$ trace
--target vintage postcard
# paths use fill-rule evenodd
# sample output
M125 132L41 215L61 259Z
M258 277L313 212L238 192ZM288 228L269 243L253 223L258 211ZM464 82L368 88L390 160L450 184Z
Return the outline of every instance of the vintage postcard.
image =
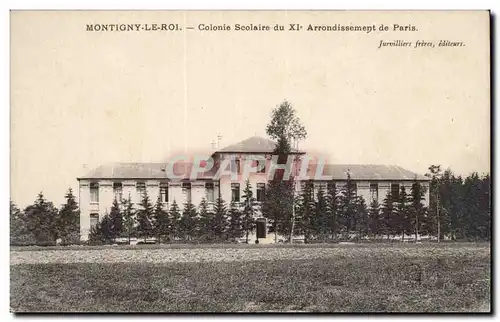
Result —
M10 302L12 313L55 312L327 312L335 313L442 312L491 312L490 53L490 11L15 11L10 12L11 113Z

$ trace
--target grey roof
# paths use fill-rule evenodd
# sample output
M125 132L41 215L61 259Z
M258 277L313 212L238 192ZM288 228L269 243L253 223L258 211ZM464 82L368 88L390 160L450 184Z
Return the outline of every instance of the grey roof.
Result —
M163 179L167 178L165 168L166 170L166 163L113 163L111 164L101 165L78 179ZM174 167L174 173L179 175L184 172L186 178L188 178L191 171L192 163L183 163L177 162ZM215 173L209 172L203 174L200 178L212 178Z
M335 180L345 180L347 176L347 171L349 171L353 180L413 180L416 178L419 180L430 180L426 177L395 165L348 165L328 164L324 166L323 175L332 175ZM100 166L78 179L166 179L166 172L162 170L167 165L164 163L114 163ZM188 163L177 163L174 169L175 174L185 173L185 177L187 180L191 171L192 164ZM213 178L216 168L203 174L200 178L205 179ZM316 168L312 165L308 174L312 178Z
M251 137L237 143L228 146L216 152L222 152L224 153L228 152L259 153L272 153L276 146L276 142L269 139L256 136ZM292 148L292 152L299 153L304 153L294 148Z
M323 171L323 175L331 175L335 179L342 180L347 178L347 172L349 172L352 179L355 180L413 180L416 178L419 180L429 180L428 178L420 174L415 173L396 165L375 165L353 164L344 165L336 164L325 164ZM308 174L309 176L313 176L316 168L312 166Z

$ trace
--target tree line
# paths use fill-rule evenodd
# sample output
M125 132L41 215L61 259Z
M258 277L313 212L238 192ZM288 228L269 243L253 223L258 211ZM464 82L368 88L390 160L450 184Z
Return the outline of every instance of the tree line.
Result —
M242 199L253 206L249 207L241 207L235 203L228 204L221 198L216 199L212 205L204 198L197 207L190 202L184 203L181 208L174 199L169 208L165 209L160 197L153 204L147 192L143 193L140 204L135 208L130 196L120 202L115 198L109 212L104 215L96 226L91 227L89 238L90 243L114 243L119 238L126 238L129 244L132 237L146 241L153 240L160 243L179 242L233 242L245 236L248 243L249 233L254 230L255 224L254 212L255 202L250 185L248 181Z

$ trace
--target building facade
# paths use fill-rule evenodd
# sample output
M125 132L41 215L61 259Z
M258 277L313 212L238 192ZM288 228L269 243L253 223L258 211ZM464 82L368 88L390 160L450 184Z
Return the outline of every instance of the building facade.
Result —
M118 201L130 197L137 208L145 191L154 203L159 195L165 208L168 209L174 200L182 208L183 203L190 202L196 206L205 198L211 205L219 196L226 202L241 203L246 179L250 182L258 208L264 197L269 175L276 168L271 161L276 142L256 136L216 151L212 154L213 166L208 170L195 173L192 162L160 163L119 163L100 166L79 178L80 234L82 240L87 240L91 227L99 222L105 214L109 212L115 197ZM304 152L293 149L290 158L296 176L302 168L314 186L315 196L319 189L326 189L328 182L333 182L339 190L345 185L348 172L355 185L357 193L369 203L375 199L381 204L388 191L398 195L402 185L409 191L416 179L425 187L425 204L428 200L430 179L397 166L383 165L348 165L328 164L321 166L309 162L303 166L307 156ZM274 241L273 237L258 240L263 243L269 243ZM297 193L302 189L306 179L297 184ZM227 175L220 175L225 165L229 165L226 170ZM247 171L253 167L256 171ZM202 164L203 160L195 159ZM253 233L251 240L256 239Z

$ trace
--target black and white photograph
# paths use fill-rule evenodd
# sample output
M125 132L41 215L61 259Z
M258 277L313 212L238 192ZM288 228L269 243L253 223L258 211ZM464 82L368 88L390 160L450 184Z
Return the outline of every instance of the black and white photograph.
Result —
M11 10L10 23L10 313L492 313L492 240L490 12L486 10L397 11L299 10Z

